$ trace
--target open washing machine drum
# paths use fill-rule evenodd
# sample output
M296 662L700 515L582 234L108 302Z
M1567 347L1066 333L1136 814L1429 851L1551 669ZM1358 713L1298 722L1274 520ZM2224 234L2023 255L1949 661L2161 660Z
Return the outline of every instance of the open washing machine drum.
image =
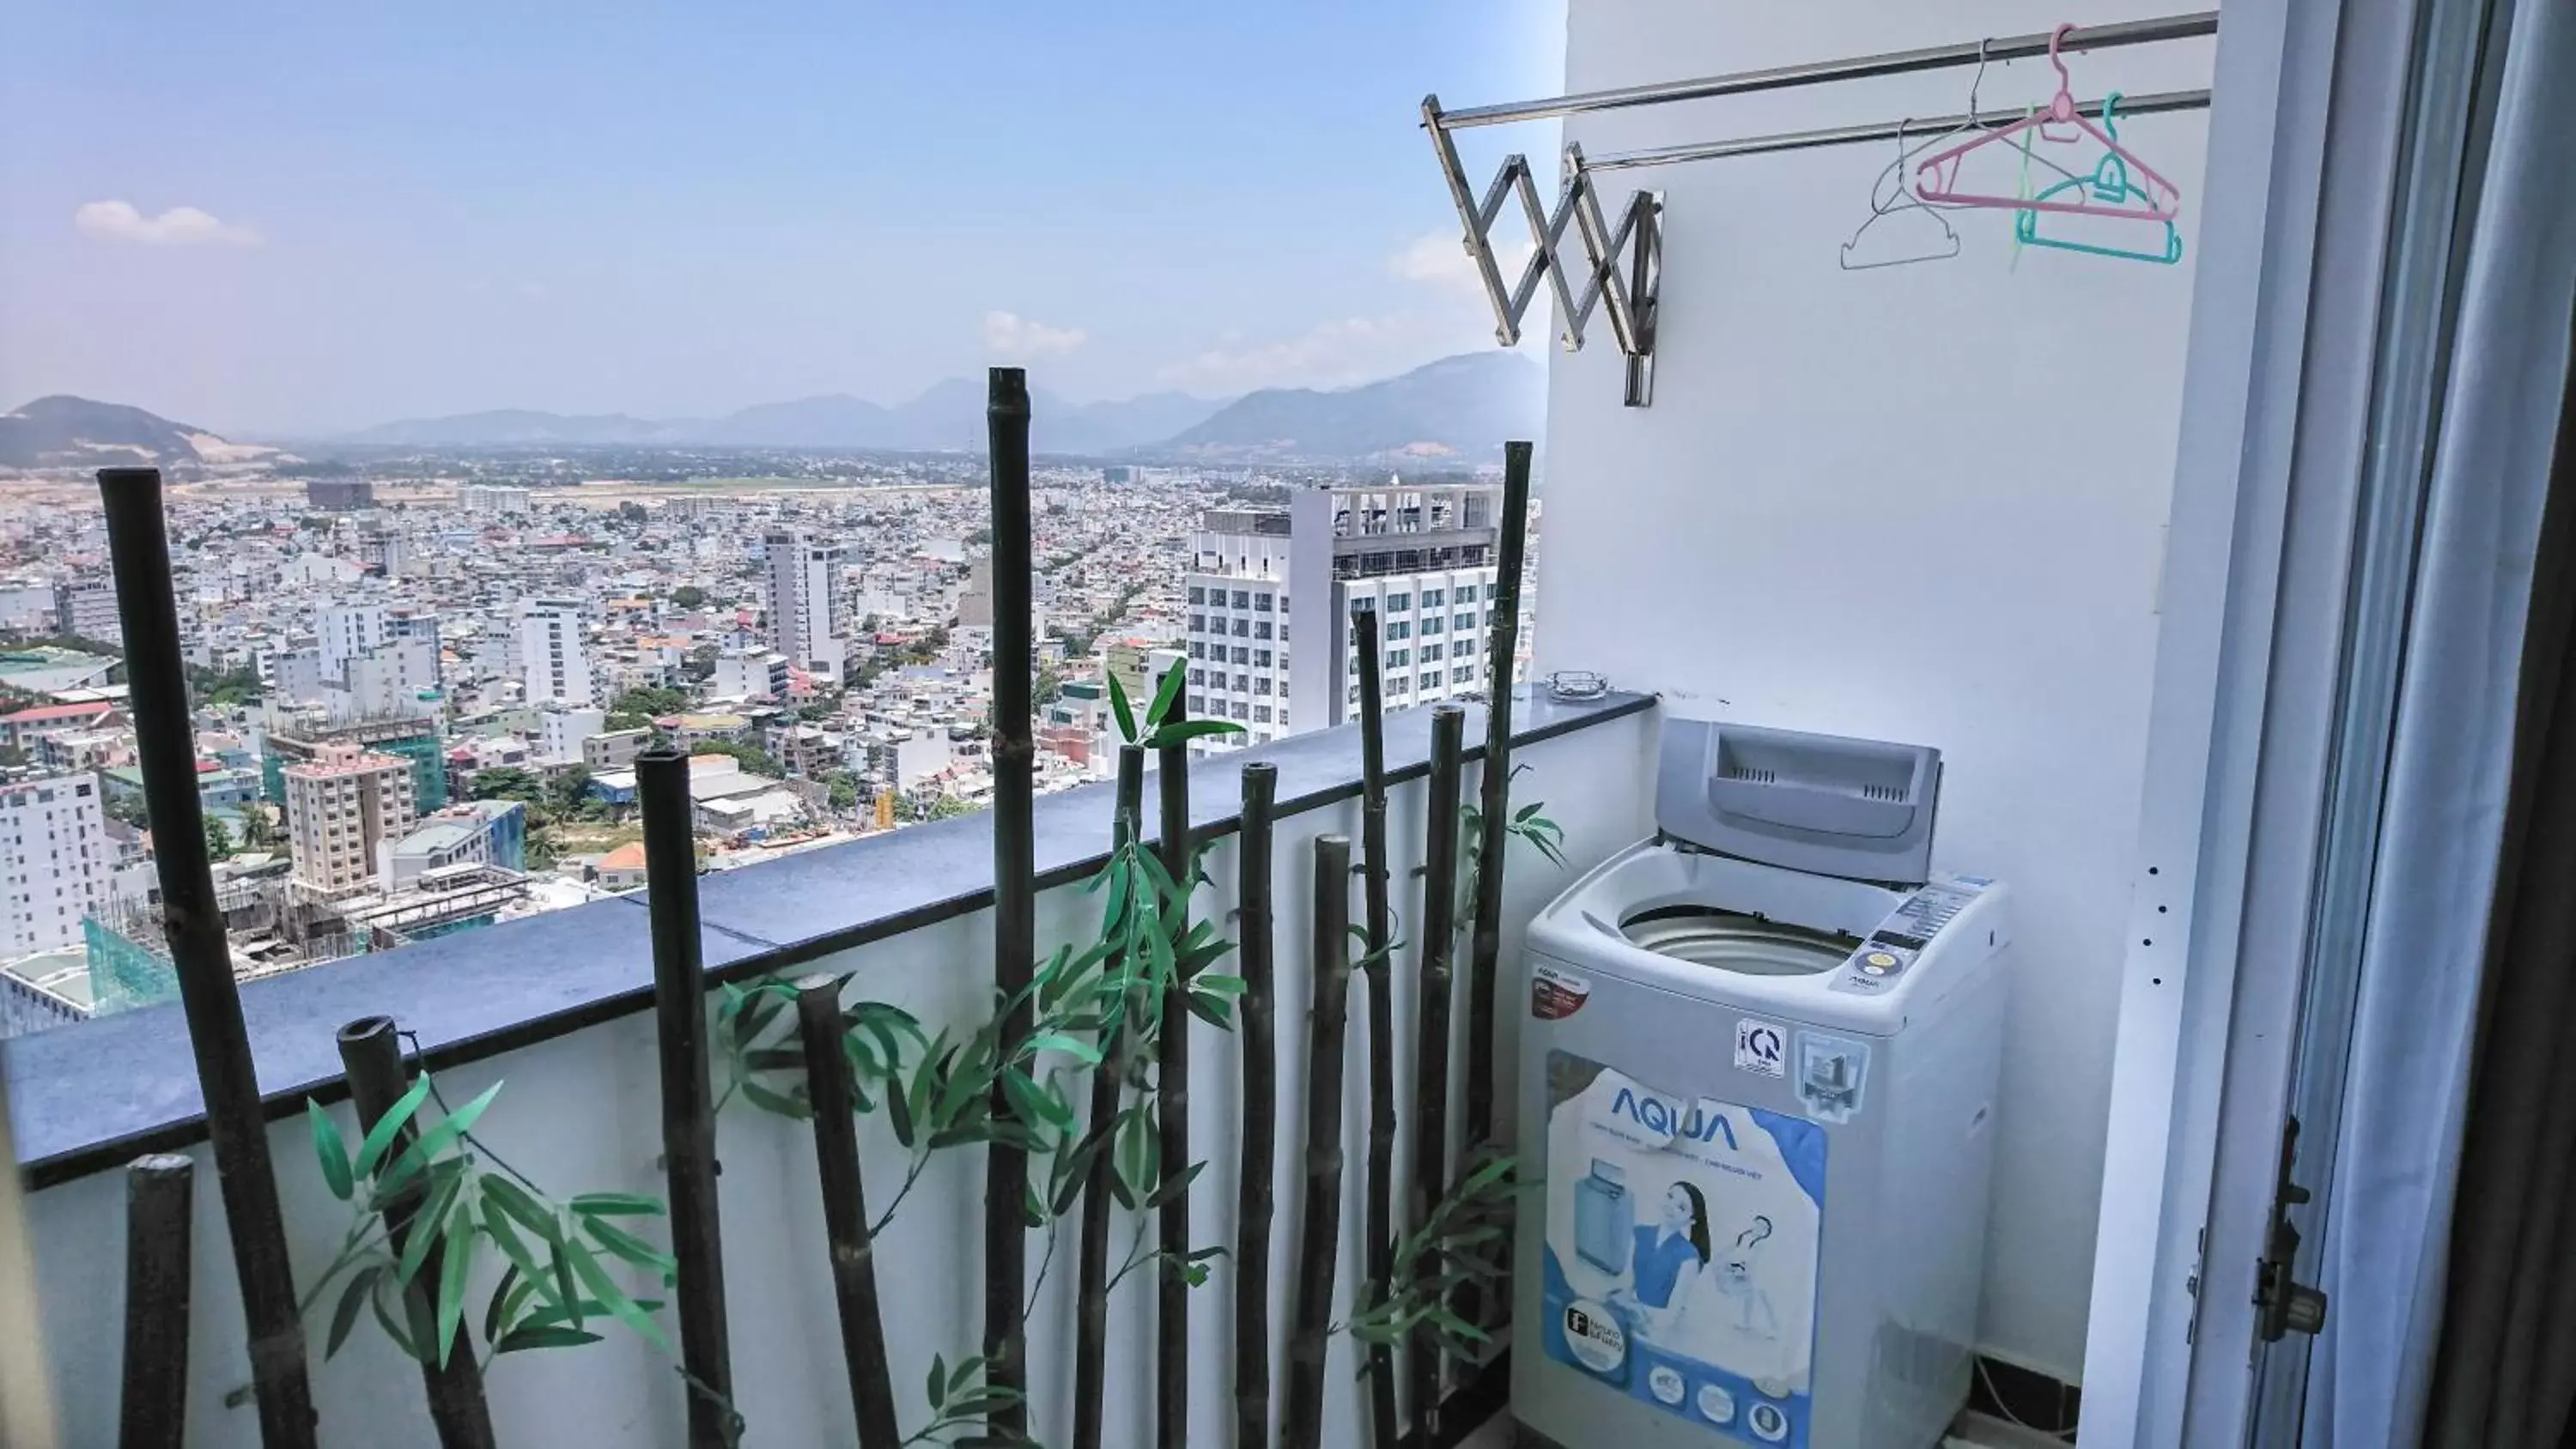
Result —
M1758 976L1803 976L1832 971L1843 965L1860 942L1855 937L1790 925L1713 907L1674 904L1639 912L1621 921L1621 931L1630 942L1646 950L1711 969Z

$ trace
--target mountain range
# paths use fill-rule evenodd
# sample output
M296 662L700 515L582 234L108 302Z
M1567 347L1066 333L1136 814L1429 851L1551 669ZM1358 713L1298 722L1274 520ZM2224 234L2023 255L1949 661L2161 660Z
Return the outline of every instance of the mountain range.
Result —
M1513 354L1494 352L1447 357L1391 379L1335 390L1267 389L1226 400L1167 391L1114 402L1073 404L1041 389L1032 389L1032 449L1038 453L1079 456L1166 456L1228 461L1490 456L1504 438L1533 436L1543 422L1545 377L1542 366ZM953 377L904 403L888 406L847 394L828 394L747 408L715 418L647 419L624 414L576 415L510 410L397 421L329 439L341 445L404 447L693 446L941 451L979 451L985 439L985 388L978 382Z
M137 407L93 401L66 395L41 397L10 413L0 415L0 468L23 469L88 468L125 465L154 465L200 472L252 465L279 456L279 449L230 442L203 428L167 420Z
M1487 352L1445 358L1393 378L1337 390L1267 389L1226 400L1163 392L1119 401L1075 404L1033 389L1031 449L1039 454L1240 462L1399 460L1409 458L1492 459L1505 438L1535 436L1544 424L1545 369L1513 353ZM395 421L299 446L308 454L327 448L715 447L977 452L985 440L985 388L967 379L950 379L894 407L839 393L755 406L711 419L647 419L624 414L576 415L517 409ZM73 468L130 461L215 472L280 456L279 449L243 444L127 406L56 395L0 417L0 468Z

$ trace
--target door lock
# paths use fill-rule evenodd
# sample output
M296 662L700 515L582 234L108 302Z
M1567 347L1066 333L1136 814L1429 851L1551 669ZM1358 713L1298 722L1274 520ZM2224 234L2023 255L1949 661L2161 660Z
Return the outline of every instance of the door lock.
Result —
M2315 1335L2327 1319L2328 1297L2321 1289L2295 1281L2292 1275L2302 1236L2289 1219L2290 1209L2311 1202L2312 1192L2291 1180L2300 1126L2295 1115L2285 1121L2265 1256L2260 1260L2254 1301L2258 1308L2257 1335L2262 1342L2278 1342L2290 1332Z

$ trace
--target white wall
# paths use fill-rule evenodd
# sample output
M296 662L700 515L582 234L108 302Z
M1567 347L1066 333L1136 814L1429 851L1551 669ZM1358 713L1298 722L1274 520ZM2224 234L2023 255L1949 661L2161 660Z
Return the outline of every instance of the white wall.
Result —
M1618 351L1598 317L1588 350L1552 366L1537 669L1598 668L1620 687L1667 691L1676 712L1937 745L1947 760L1935 864L2009 877L2021 903L2019 976L2008 1049L1984 1330L1989 1349L2072 1379L2080 1374L2127 889L2137 816L2164 524L2176 436L2192 258L2173 268L2034 250L2012 257L2006 213L1958 213L1956 260L1849 273L1837 261L1894 146L1874 144L1624 173L1609 179L1667 190L1665 268L1654 406L1622 408ZM1578 91L2160 14L2152 7L1862 0L1808 7L1659 0L1571 0L1566 85ZM1590 152L1964 111L1969 70L1577 118L1566 130ZM2079 96L2206 85L2211 48L2205 40L2073 59ZM2121 136L2197 202L2206 116L2198 113L2132 120ZM1980 102L1986 109L2045 100L2055 76L2041 59L1988 69ZM1985 178L2008 194L2013 165Z
M841 1362L809 1129L735 1105L718 1122L732 1364L750 1446L846 1445L856 1436ZM652 1020L642 1013L446 1074L441 1088L453 1103L507 1080L477 1135L560 1197L591 1190L660 1191L658 1093ZM68 1445L115 1441L124 1219L121 1175L108 1172L40 1192L29 1206L44 1326ZM908 1432L923 1423L920 1385L934 1353L972 1353L980 1330L981 1149L943 1154L901 1208L877 1255L896 1387ZM597 1345L499 1359L486 1381L501 1442L527 1445L682 1446L685 1436L683 1393L667 1362L627 1334ZM1652 716L1631 716L1528 747L1516 801L1544 800L1568 832L1569 873L1516 853L1507 880L1507 908L1515 923L1644 829ZM1276 837L1279 1103L1272 1261L1273 1389L1284 1390L1286 1326L1300 1202L1312 838L1327 831L1358 832L1356 801L1283 820ZM254 1414L221 1403L247 1376L242 1319L211 1164L198 1148L189 1443L211 1449L257 1444ZM981 912L818 963L809 969L858 972L854 994L900 1003L935 1025L977 1011L990 951L990 914ZM315 1324L315 1385L324 1441L403 1449L434 1444L415 1367L368 1324L326 1365ZM1212 1163L1191 1197L1194 1244L1233 1244L1241 1067L1231 1039L1196 1026L1192 1054L1193 1155ZM1138 1272L1112 1301L1106 1443L1149 1443L1154 1339L1152 1273ZM1191 1444L1223 1444L1230 1433L1233 1269L1225 1263L1191 1299ZM1070 1222L1029 1331L1035 1430L1048 1443L1069 1438L1074 1243ZM348 1219L322 1185L300 1117L270 1132L299 1283L324 1267ZM1345 1307L1361 1262L1364 1091L1349 1098L1338 1300ZM1362 1409L1348 1340L1336 1340L1328 1368L1325 1443L1360 1443ZM870 1206L881 1208L905 1160L881 1117L860 1128ZM1389 837L1401 867L1420 859L1425 787L1416 780L1391 795ZM1041 897L1040 944L1082 935L1098 901L1066 886ZM1214 852L1201 908L1222 919L1234 903L1235 846ZM1365 1083L1366 998L1355 982L1347 1080ZM1398 990L1399 1081L1411 1081L1411 1000ZM1516 996L1499 997L1500 1061L1512 1060ZM1196 788L1232 790L1233 772L1201 767ZM483 1263L471 1302L479 1306L497 1269ZM1401 1120L1397 1161L1409 1162L1410 1116ZM1519 950L1516 928L1505 936L1505 981ZM1398 901L1418 900L1419 888L1401 875ZM1032 1272L1045 1246L1032 1238Z

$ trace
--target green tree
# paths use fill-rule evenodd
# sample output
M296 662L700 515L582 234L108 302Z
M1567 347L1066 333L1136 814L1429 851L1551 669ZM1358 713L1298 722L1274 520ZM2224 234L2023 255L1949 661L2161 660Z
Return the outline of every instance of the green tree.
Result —
M825 773L822 778L827 787L829 807L836 811L846 811L856 808L860 797L859 783L854 775L846 770L833 770Z
M682 585L674 590L670 597L673 604L679 608L693 610L702 606L706 601L707 597L704 590L694 585Z
M204 827L207 850L210 858L218 861L230 858L235 852L234 842L228 829L219 817L209 815L204 818Z
M479 771L472 777L470 792L473 798L480 800L517 800L533 806L543 805L548 797L544 780L525 769L513 766L500 766Z
M706 741L691 747L691 755L721 755L730 757L739 762L745 772L770 778L785 778L785 768L769 753L755 745L725 741Z
M648 718L676 714L685 710L690 702L688 694L680 689L651 686L636 686L619 695L611 706L611 712L620 715L640 715Z
M588 795L592 774L587 765L572 765L554 775L547 784L548 802L556 815L575 813L580 809Z
M252 805L243 814L242 847L247 850L264 851L274 850L280 842L278 829L263 807Z

